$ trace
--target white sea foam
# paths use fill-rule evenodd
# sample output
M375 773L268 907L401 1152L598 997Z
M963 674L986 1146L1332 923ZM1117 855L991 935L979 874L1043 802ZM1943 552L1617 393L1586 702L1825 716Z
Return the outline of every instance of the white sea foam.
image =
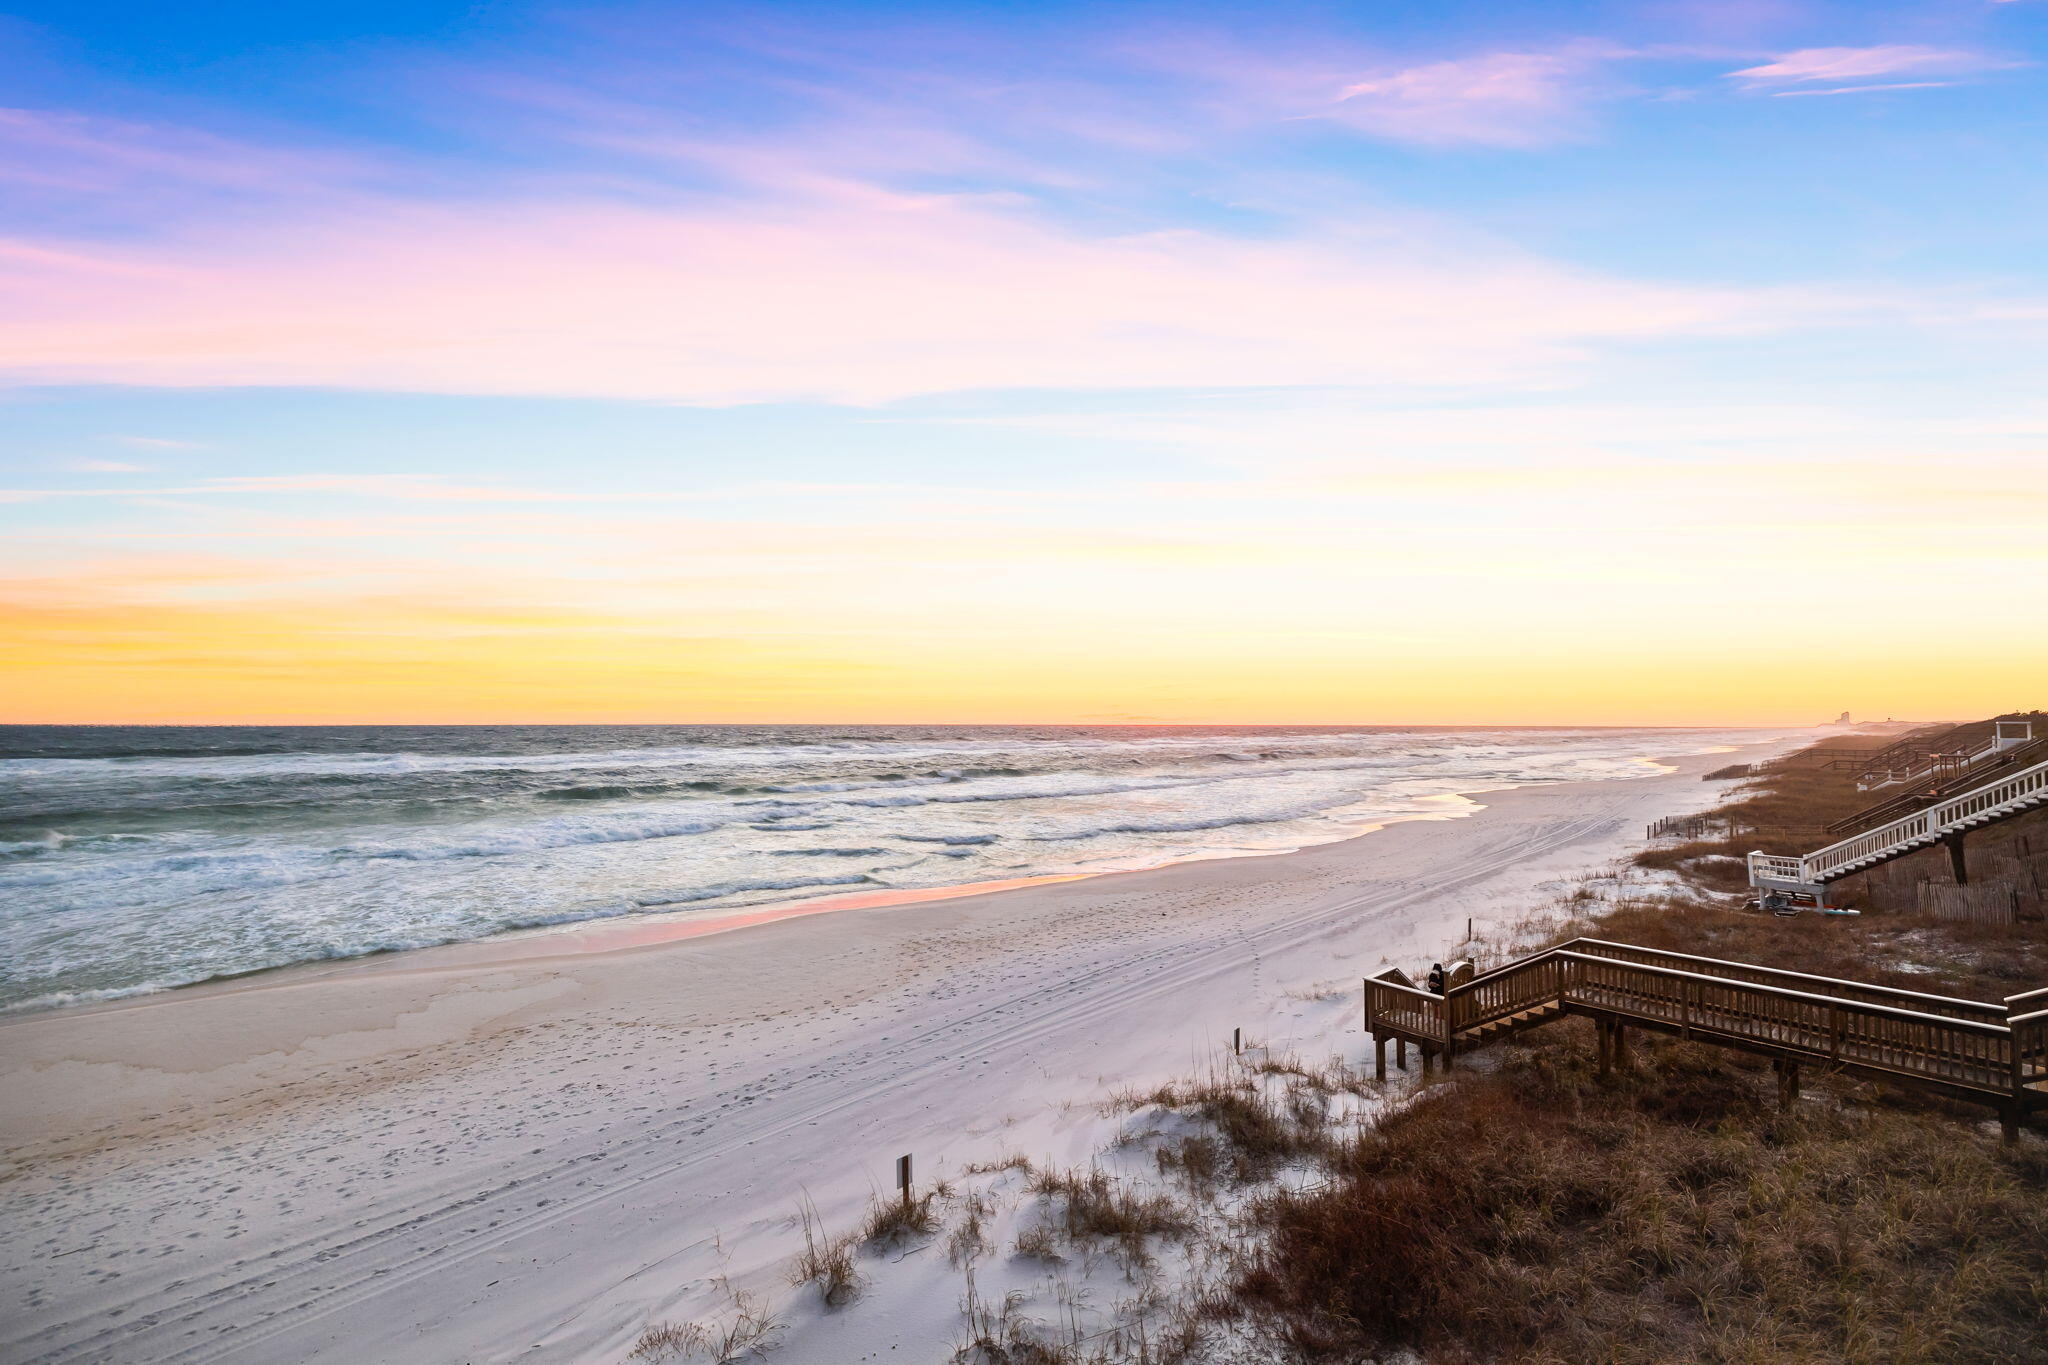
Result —
M451 837L446 840L354 845L336 851L342 855L366 858L432 859L498 856L579 845L652 840L704 833L719 828L725 821L670 815L567 817L513 829Z
M609 733L493 730L334 737L328 732L165 731L169 750L69 757L60 744L42 755L0 761L0 934L8 946L0 1006L23 1008L117 996L288 963L348 957L627 914L720 909L868 885L914 888L1291 847L1347 836L1366 821L1443 811L1442 794L1523 782L1636 775L1646 754L1725 746L1729 733L1031 730L979 729L818 733L787 727L652 731L645 727ZM293 742L304 733L305 751L235 752Z

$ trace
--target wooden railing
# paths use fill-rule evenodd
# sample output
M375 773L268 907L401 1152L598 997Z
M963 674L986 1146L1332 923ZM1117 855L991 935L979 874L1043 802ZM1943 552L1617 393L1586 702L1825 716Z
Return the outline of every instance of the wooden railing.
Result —
M1368 1031L1413 1039L1428 1047L1449 1046L1450 1037L1446 1024L1446 1007L1444 997L1415 987L1395 968L1365 981L1365 1013Z
M1824 826L1825 833L1844 835L1860 832L1911 813L1941 799L1958 794L1966 785L1981 785L1988 771L2028 766L2048 759L2048 738L2029 739L1993 753L1988 762L1913 791L1899 794Z
M2015 1085L2021 1089L2048 1084L2048 988L2006 998L2007 1022L2014 1035Z
M1996 779L1964 793L1797 858L1752 853L1749 859L1752 886L1776 881L1816 884L1832 880L1899 854L1934 842L1944 836L2048 802L2048 762L2041 762Z
M1560 945L1574 951L1690 971L1731 980L1784 987L1800 991L1931 1014L2002 1023L2006 1011L1999 1005L1769 967L1597 940L1579 939Z
M2048 988L1994 1004L1603 941L1579 938L1505 965L1438 995L1415 987L1396 971L1365 981L1366 1026L1378 1038L1415 1042L1429 1055L1448 1056L1483 1037L1487 1026L1511 1019L1534 1023L1564 1012L1591 1014L1611 1023L1631 1022L1797 1062L1851 1069L1995 1103L2012 1123L2018 1111L2048 1101Z
M1924 777L1948 779L1961 775L1983 760L2032 741L2035 733L2030 719L1975 722L1954 728L1926 743L1916 745L1908 741L1891 747L1872 760L1859 776L1858 788L1872 790Z

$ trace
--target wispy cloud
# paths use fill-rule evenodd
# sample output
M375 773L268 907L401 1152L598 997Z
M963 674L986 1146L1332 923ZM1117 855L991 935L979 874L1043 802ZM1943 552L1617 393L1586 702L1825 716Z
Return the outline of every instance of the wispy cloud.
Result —
M1789 52L1771 62L1727 73L1727 78L1742 82L1745 88L1780 93L1853 93L1862 90L1928 88L1950 83L1930 80L1876 84L1879 78L1903 75L1926 76L1956 75L1998 68L2009 64L1972 51L1897 44L1862 47L1816 47ZM1820 91L1778 89L1824 83L1832 88Z
M322 150L269 146L175 125L132 121L67 110L0 107L0 181L17 195L58 197L69 203L124 201L137 194L148 194L150 214L161 217L189 210L203 212L223 197L250 202L341 192L343 185L373 176L373 161Z
M1328 116L1379 136L1428 145L1470 143L1513 147L1546 144L1579 131L1580 118L1604 62L1620 53L1604 45L1580 44L1553 51L1494 53L1380 71L1343 86Z
M1812 89L1788 89L1771 92L1774 97L1781 98L1846 95L1890 91L1948 88L1959 83L1950 81L1931 81L1927 82L1903 82L1881 83Z
M1482 50L1420 60L1338 40L1315 48L1262 48L1257 41L1158 44L1146 50L1145 59L1162 69L1222 93L1217 102L1243 123L1325 122L1375 139L1424 147L1483 146L1526 149L1581 137L1591 131L1593 107L1628 88L1614 73L1617 64L1640 54L1613 42L1580 38L1547 46Z
M191 485L138 488L51 489L0 489L0 502L18 502L76 498L165 499L218 495L247 495L340 494L401 501L503 503L552 503L574 501L647 500L649 494L607 495L564 493L531 487L453 482L433 474L350 474L306 473L286 475L213 477ZM108 461L82 460L65 467L78 472L145 472L145 466Z
M973 195L913 195L843 184L806 196L687 209L566 198L429 209L397 200L357 206L357 212L235 220L170 243L113 251L76 246L27 268L0 267L0 371L26 382L191 386L305 385L484 394L566 394L713 403L806 399L862 403L972 388L1527 383L1606 340L1772 327L1811 313L1814 300L1779 292L1674 287L1566 268L1496 244L1456 240L1420 220L1301 225L1284 237L1247 238L1191 229L1110 235L1073 228L1024 203Z

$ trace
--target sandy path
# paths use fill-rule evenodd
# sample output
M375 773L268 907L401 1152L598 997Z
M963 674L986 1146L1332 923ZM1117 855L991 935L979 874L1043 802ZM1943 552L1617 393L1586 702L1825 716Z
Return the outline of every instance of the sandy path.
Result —
M8 1162L0 1231L0 1294L14 1306L0 1332L0 1360L13 1361L617 1361L645 1322L686 1308L714 1276L773 1290L806 1193L830 1226L850 1223L900 1151L916 1152L922 1176L1046 1136L1046 1116L1114 1085L1165 1077L1205 1055L1234 1028L1327 1051L1360 1043L1354 998L1308 990L1431 953L1462 935L1466 915L1509 914L1541 899L1540 887L1627 847L1650 817L1708 805L1720 788L1697 777L1728 758L1678 758L1676 774L1495 792L1467 819L1412 823L1294 854L1183 865L938 902L820 915L655 946L496 960L476 946L0 1025L0 1131Z

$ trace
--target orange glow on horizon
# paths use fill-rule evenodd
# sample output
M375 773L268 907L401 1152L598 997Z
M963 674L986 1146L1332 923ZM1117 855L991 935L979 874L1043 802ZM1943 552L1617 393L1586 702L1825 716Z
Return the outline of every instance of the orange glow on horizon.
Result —
M7 723L947 723L1807 725L1847 709L1860 716L1969 717L2035 703L2048 658L1944 659L1901 667L1873 646L1867 657L1840 656L1826 669L1760 669L1757 660L1704 639L1677 653L1491 647L1468 639L1377 647L1369 635L1239 634L1220 626L1210 637L1014 636L985 631L948 640L835 636L798 632L733 637L550 613L402 609L376 601L352 607L4 609L0 624L13 646Z

